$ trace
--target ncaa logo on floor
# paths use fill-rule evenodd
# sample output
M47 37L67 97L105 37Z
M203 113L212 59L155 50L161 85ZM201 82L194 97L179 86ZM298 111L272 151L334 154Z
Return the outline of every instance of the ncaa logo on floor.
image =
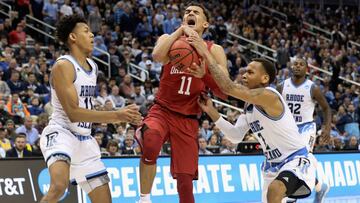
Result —
M49 172L47 168L45 168L39 173L38 180L38 185L40 190L43 195L47 194L50 188L50 177ZM60 201L64 199L69 195L69 192L67 188L63 195L59 200Z

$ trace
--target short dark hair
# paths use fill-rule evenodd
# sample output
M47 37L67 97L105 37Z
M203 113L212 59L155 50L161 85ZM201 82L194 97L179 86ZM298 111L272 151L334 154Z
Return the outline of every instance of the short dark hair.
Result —
M68 15L61 18L56 27L56 36L59 41L65 44L67 44L67 42L69 35L73 30L75 27L77 23L87 23L87 20L82 16L75 14L73 15Z
M305 62L306 67L308 67L308 63L306 59L303 57L298 57L293 61L300 60L301 60Z
M269 81L268 83L270 84L274 82L276 76L276 72L277 72L274 64L268 60L264 58L255 58L251 60L254 61L261 63L265 71L269 76Z
M187 3L185 8L187 8L191 6L196 6L201 8L202 9L207 21L210 21L210 16L211 18L210 12L204 5L196 1L191 1L187 2Z
M18 133L15 138L15 140L16 142L16 139L21 138L27 139L26 138L26 134L24 133Z

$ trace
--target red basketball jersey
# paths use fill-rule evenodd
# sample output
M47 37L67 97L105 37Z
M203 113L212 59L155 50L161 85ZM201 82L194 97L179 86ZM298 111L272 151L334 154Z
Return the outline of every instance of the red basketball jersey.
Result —
M222 94L215 82L212 78L208 70L205 76L201 79L197 78L185 73L169 63L164 65L162 71L159 89L156 95L155 101L162 106L168 108L169 110L177 112L184 115L197 115L201 113L201 109L197 103L198 98L202 92L206 91L206 87L210 88L216 95L222 98L226 98L226 95ZM207 41L208 50L210 50L213 43Z

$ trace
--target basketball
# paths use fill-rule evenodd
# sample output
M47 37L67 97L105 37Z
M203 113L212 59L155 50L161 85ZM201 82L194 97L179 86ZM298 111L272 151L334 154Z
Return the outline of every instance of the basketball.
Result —
M169 53L170 63L174 66L180 71L182 71L186 70L186 68L190 67L192 63L200 64L198 55L194 48L186 41L186 37L181 37L173 43L170 49Z

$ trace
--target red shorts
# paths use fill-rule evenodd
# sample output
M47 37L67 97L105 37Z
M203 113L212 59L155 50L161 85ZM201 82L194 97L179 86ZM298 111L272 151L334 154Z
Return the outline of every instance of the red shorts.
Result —
M176 174L183 173L193 175L194 179L197 179L198 159L198 132L199 124L197 118L190 118L175 112L173 112L157 104L154 104L149 111L147 116L145 117L144 122L149 129L153 129L158 131L161 136L162 144L169 140L171 148L171 173L174 178L176 178ZM159 136L159 135L155 135L147 134L147 136Z

